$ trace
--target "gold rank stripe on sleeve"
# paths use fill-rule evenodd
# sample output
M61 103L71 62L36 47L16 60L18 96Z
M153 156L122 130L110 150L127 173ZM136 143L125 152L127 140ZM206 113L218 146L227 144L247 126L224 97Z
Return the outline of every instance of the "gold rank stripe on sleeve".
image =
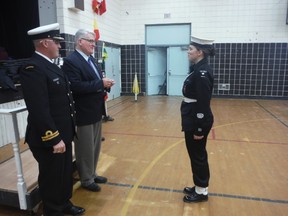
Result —
M45 136L40 137L42 138L42 141L48 141L58 136L59 134L58 130L53 133L53 132L49 130L45 132Z

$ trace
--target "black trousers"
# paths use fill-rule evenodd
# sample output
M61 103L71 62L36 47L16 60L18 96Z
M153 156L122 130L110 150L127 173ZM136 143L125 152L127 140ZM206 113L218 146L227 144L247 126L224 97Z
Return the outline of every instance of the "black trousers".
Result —
M193 137L193 131L184 131L185 137L186 146L190 159L192 171L193 181L196 186L203 187L208 187L209 183L210 175L208 160L208 157L206 149L207 138L209 131L208 129L208 131L201 140L195 140Z
M73 184L72 171L73 173L72 160L72 148L71 143L66 144L66 152L59 154L60 153L53 154L53 148L47 148L29 147L38 163L39 168L39 172L38 181L40 194L43 204L43 212L45 216L61 216L65 215L61 212L66 208L73 206L69 199L72 197Z

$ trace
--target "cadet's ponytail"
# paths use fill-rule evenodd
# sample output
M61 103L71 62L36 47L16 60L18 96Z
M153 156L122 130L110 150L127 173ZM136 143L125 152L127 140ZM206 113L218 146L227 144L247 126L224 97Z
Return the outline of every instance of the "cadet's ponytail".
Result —
M212 44L211 46L206 48L202 49L205 54L205 55L213 57L214 55L215 57L216 52L215 48Z

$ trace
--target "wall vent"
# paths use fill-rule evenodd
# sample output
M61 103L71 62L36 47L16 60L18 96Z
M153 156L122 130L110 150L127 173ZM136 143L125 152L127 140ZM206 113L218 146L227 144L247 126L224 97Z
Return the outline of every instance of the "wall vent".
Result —
M73 6L68 8L69 9L76 12L80 11L84 11L84 0L74 0L74 5Z
M169 13L164 13L164 19L168 19L171 18L171 14Z
M226 84L220 83L222 84L218 84L218 90L230 90L230 84Z

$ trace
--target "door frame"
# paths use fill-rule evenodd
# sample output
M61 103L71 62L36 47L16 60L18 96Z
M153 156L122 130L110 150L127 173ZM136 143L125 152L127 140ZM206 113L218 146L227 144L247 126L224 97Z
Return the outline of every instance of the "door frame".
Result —
M191 23L176 23L172 24L163 24L145 25L145 48L146 46L145 53L145 70L146 88L148 93L149 84L148 81L149 77L148 72L149 65L148 58L148 49L152 47L158 47L167 48L167 52L166 61L167 62L166 69L167 67L166 76L166 96L168 93L168 78L169 80L168 73L168 51L169 47L182 46L180 47L186 46L188 47L191 40ZM181 31L181 28L183 28L183 32L185 32L185 37L180 33L182 32L177 31L177 26ZM165 36L163 39L163 34L171 36L165 42ZM149 29L149 28L153 30L150 33L153 35L149 35ZM161 27L163 27L165 31L161 32ZM171 27L170 31L170 35L169 32L169 27ZM181 38L179 40L179 36L180 34ZM177 34L174 34L176 30ZM162 32L167 32L165 34ZM161 37L158 36L161 35Z

